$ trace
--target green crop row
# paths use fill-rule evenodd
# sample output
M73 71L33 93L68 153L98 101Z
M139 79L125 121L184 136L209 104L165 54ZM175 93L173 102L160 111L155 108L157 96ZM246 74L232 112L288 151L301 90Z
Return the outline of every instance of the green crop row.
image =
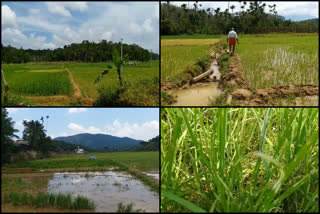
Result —
M73 199L72 199L71 195L66 195L60 194L56 195L47 193L38 193L35 197L29 193L20 193L12 192L9 194L5 194L4 197L3 202L10 202L14 205L30 205L36 207L55 207L74 210L89 209L94 209L95 207L94 203L90 200L85 197L81 196L78 196Z
M161 211L166 212L188 211L199 212L286 212L319 212L318 196L319 182L319 145L318 108L300 108L296 109L286 108L191 108L168 108L161 111Z
M12 72L5 72L6 78L8 82L10 93L21 95L38 96L66 95L72 94L73 90L70 82L68 73L66 71L60 72L52 72L54 73L44 72L39 73L33 72L18 72L20 73Z
M239 35L240 44L236 46L236 51L238 54L243 65L245 77L248 81L252 89L257 89L276 86L293 84L297 85L302 84L309 84L318 85L319 77L319 60L318 47L319 49L318 35L314 34L306 34L302 35L296 34L268 34L255 36L249 35Z

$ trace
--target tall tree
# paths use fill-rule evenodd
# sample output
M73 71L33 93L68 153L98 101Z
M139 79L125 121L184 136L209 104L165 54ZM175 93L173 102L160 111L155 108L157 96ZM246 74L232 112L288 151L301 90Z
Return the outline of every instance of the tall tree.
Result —
M14 121L8 116L8 112L5 108L1 108L1 160L2 158L1 164L7 163L10 161L10 157L12 153L13 153L15 149L15 145L13 143L13 138L18 138L18 136L14 134L18 132L18 130L14 128Z
M24 128L23 135L23 139L29 142L31 147L36 150L40 150L41 144L42 143L46 142L45 141L46 136L44 126L38 121L33 121L35 120L28 121L24 120L23 122Z

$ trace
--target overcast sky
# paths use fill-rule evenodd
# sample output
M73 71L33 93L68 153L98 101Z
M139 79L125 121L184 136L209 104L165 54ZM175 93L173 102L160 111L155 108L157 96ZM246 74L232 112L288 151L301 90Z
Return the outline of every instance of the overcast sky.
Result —
M318 1L306 1L296 2L298 1L292 2L275 2L270 1L264 2L265 4L270 5L276 4L277 5L276 9L279 15L283 16L288 19L292 19L290 20L297 21L314 18L318 18L319 5ZM203 8L221 8L223 11L228 8L228 3L227 1L223 2L213 2L215 1L203 2L199 1L199 5L201 3ZM235 6L235 10L232 12L237 12L241 10L239 1L230 1L230 6L233 5ZM180 6L184 3L188 4L187 0L186 2L170 2L170 3L175 5ZM190 8L193 7L193 2L189 1ZM268 6L266 6L266 12L268 12Z
M130 137L139 140L148 140L158 135L159 135L159 109L155 108L7 108L9 115L15 122L14 127L19 130L18 136L22 137L22 133L24 129L22 122L24 120L40 120L41 116L45 118L44 124L47 134L53 138L61 136L68 136L83 133L89 133L96 134L98 133L107 134L120 137ZM49 116L48 125L46 118L47 114Z
M7 2L3 1L1 5L2 23L1 22L2 40L2 44L17 47L36 49L51 49L59 47L72 43L78 43L86 40L98 42L104 39L109 41L118 42L122 37L125 43L131 44L135 43L142 47L157 53L159 53L159 2Z

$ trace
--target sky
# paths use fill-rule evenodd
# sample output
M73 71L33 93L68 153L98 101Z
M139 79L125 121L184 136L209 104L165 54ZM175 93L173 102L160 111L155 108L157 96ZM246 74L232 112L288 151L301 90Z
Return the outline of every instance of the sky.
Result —
M276 10L277 11L279 15L283 16L287 19L291 19L293 21L298 21L315 18L319 18L319 5L318 1L303 1L285 2L267 1L265 2L267 5L271 5L275 4L277 5ZM222 11L223 11L228 8L228 3L227 1L223 2L213 2L215 1L203 2L199 1L199 4L202 4L202 8L208 8L208 7L216 9L216 8L220 7ZM230 6L234 4L235 8L233 12L239 12L241 8L240 9L240 5L239 1L230 1ZM170 2L170 4L174 4L175 5L180 6L184 3L188 4L187 0L182 2ZM190 8L194 7L193 6L193 2L189 1ZM268 6L266 6L265 12L270 12L267 10L269 10ZM246 9L247 7L248 9L249 3L248 2Z
M42 115L44 118L44 124L47 135L53 138L61 136L68 136L83 133L88 133L95 134L99 133L103 134L107 134L120 137L128 137L139 140L148 140L158 135L159 135L159 108L6 108L9 113L9 115L15 123L14 127L19 130L18 136L22 138L22 133L24 129L22 122L24 120L40 120ZM45 116L49 116L48 122Z
M98 42L104 39L108 41L119 42L122 37L125 44L135 44L159 54L159 3L157 2L39 2L10 2L2 1L1 6L2 21L1 25L2 37L2 44L27 49L52 49L73 43L79 43L85 40Z

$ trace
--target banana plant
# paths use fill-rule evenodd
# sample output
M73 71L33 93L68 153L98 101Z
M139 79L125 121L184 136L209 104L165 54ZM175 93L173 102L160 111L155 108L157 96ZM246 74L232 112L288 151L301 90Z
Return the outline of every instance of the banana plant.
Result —
M119 82L120 86L122 86L121 69L121 68L123 65L125 60L121 59L121 57L117 49L115 48L113 48L113 53L112 58L113 56L113 62L117 70ZM97 84L101 79L104 75L108 74L112 67L111 65L108 65L106 70L105 70L99 75L95 81L95 84ZM127 55L123 58L128 58Z

